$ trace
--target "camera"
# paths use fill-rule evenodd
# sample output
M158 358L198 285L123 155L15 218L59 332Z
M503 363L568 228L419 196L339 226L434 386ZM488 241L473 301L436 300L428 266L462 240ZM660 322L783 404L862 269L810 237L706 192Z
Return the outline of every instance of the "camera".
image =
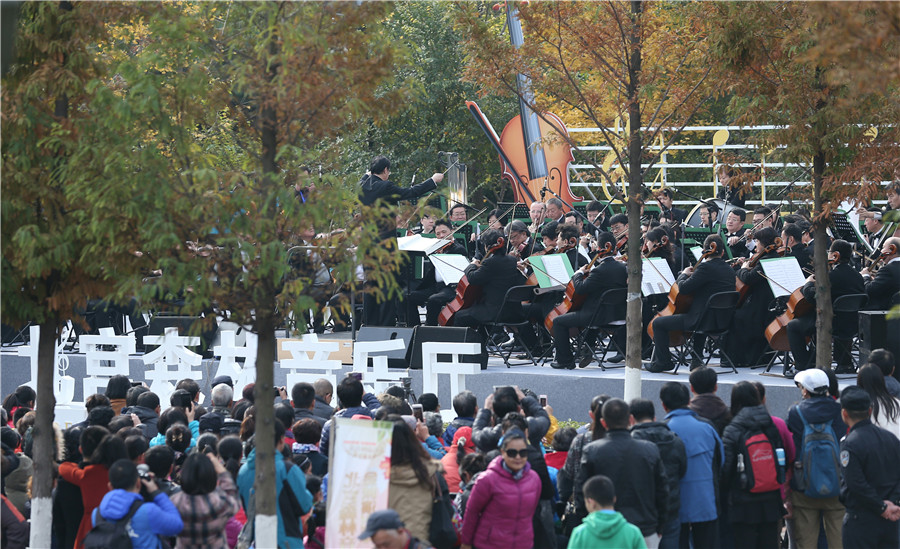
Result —
M137 467L138 474L140 479L150 481L154 479L148 465L144 464L138 464Z

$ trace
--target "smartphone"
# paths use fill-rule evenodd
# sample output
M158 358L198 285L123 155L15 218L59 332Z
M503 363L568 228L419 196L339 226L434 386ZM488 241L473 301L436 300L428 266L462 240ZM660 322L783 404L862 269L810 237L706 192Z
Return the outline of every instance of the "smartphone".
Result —
M353 377L359 381L361 382L362 380L362 373L360 372L348 372L348 377Z
M418 421L424 422L423 407L421 404L412 404L412 409L414 417L416 417Z
M547 403L547 395L539 395L539 399L541 407L546 407Z
M137 387L142 386L144 382L142 381L132 381L131 383L131 387Z

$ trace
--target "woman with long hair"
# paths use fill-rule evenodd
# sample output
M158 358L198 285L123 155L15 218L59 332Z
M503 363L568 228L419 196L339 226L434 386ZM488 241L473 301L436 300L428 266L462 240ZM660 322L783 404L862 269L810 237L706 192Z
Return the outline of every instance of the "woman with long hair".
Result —
M433 498L438 481L435 475L441 471L440 462L432 459L405 420L400 416L393 415L386 418L394 422L392 440L389 497L389 507L397 512L411 534L423 542L428 541L431 518Z
M743 457L742 451L745 439L752 433L763 432L768 439L774 453L775 449L784 447L783 441L756 388L751 382L743 381L735 384L731 394L732 421L725 429L723 437L725 461L722 471L722 482L728 490L728 518L732 528L735 548L763 548L778 547L778 522L784 514L780 486L766 492L750 492L751 486L743 486L742 479L746 477L745 471L753 465Z
M871 419L874 424L885 429L900 439L900 400L892 396L887 390L883 373L879 367L873 364L866 364L858 372L857 385L866 391L872 399L873 407Z
M187 457L181 470L181 491L171 497L172 502L179 511L185 526L177 538L176 549L228 549L229 545L226 536L226 526L230 519L240 508L236 486L230 474L215 454L194 452Z
M461 492L461 476L459 467L466 455L475 452L476 450L472 437L472 428L467 426L461 427L454 433L453 441L447 453L441 460L444 471L444 477L449 488L450 493L455 494Z
M517 428L512 428L505 433L500 442L501 455L495 458L476 481L467 503L462 532L462 549L498 547L532 547L534 543L533 517L539 501L541 490L541 481L528 462L528 446L524 432Z

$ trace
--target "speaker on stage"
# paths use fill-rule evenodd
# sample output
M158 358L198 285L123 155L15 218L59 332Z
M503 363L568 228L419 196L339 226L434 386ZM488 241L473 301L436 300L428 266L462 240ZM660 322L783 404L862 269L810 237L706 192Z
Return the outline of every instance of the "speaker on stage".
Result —
M414 329L405 327L397 327L363 326L357 333L356 342L369 341L382 341L386 340L403 339L406 349L376 353L373 354L388 357L388 368L409 368L408 364L407 349L409 348L413 338Z
M482 337L475 329L464 327L447 327L419 326L414 329L411 345L407 347L407 357L410 369L422 369L422 357L421 344L425 342L473 342L481 344L481 355L462 355L461 360L465 362L480 363L482 370L486 370L488 357ZM442 355L438 355L438 360L441 361Z

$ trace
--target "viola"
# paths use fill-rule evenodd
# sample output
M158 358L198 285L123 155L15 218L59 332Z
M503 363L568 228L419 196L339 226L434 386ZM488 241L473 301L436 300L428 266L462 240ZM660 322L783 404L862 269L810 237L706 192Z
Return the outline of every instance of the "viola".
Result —
M653 328L654 321L660 317L686 313L690 307L693 301L693 296L689 295L681 294L677 282L670 289L668 296L668 302L665 308L658 312L652 321L648 324L647 333L652 339L654 335ZM676 331L669 332L670 337L669 346L676 346L684 343L684 332ZM716 254L717 250L717 246L715 242L711 242L709 249L705 250L701 256L698 263Z
M460 280L456 288L456 297L444 307L439 315L438 322L440 326L453 326L456 313L475 304L482 294L482 290L481 286L470 284L465 274ZM501 237L494 246L489 249L485 255L482 261L486 260L495 252L503 248L505 244L505 240Z
M544 320L544 326L552 335L553 322L555 318L564 314L579 310L584 304L587 298L587 294L575 294L574 278L568 282L566 287L563 302L558 305L548 313ZM590 272L597 260L608 255L614 254L613 248L604 248L597 253L588 265L587 271Z

